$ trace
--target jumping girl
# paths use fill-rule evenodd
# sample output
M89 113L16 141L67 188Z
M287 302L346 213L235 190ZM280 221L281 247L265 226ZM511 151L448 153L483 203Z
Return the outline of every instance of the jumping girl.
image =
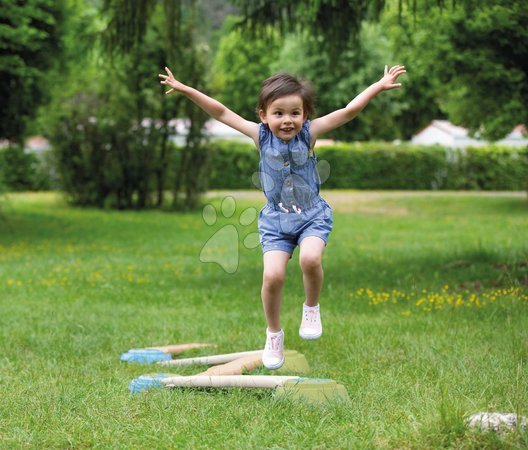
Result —
M303 275L305 298L299 334L301 338L310 340L319 338L322 334L319 301L323 280L322 256L333 223L331 207L319 196L320 179L317 173L314 146L318 137L347 123L359 114L375 96L384 91L401 87L396 81L406 71L404 66L396 65L389 69L385 66L384 76L355 97L346 107L314 119L314 103L312 90L307 82L282 72L263 81L257 109L260 123L246 120L217 101L201 92L176 80L169 68L165 68L166 74L159 74L161 84L166 85L170 88L166 93L180 92L215 119L250 137L254 142L260 154L260 180L268 203L260 212L258 223L264 262L262 290L262 299L267 325L263 364L269 369L277 369L284 364L284 333L280 324L280 309L287 264L296 246L300 247L299 260Z

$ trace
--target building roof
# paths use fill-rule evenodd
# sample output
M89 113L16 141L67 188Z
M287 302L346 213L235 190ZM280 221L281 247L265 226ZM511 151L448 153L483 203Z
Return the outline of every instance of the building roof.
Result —
M467 128L455 125L446 120L434 120L414 135L411 140L412 143L427 145L439 144L444 145L450 145L456 147L463 147L473 145L486 145L490 143L478 136L470 136ZM528 139L526 136L526 127L522 123L513 128L511 132L502 139L495 142L500 145L528 145Z

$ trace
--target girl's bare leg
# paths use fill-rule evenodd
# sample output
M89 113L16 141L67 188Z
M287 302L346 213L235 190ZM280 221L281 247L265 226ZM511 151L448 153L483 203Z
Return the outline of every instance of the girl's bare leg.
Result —
M264 252L264 266L262 290L262 301L269 332L277 332L281 330L280 321L280 310L282 299L282 290L285 278L287 264L290 258L290 254L286 252L277 250Z
M325 247L325 243L321 238L314 236L309 236L302 240L300 246L300 254L299 261L303 274L303 281L306 298L306 306L313 307L318 305L320 293L323 283L324 275L322 265L322 255Z

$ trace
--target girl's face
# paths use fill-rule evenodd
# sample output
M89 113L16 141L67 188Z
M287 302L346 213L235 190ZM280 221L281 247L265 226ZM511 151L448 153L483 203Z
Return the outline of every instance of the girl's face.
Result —
M300 95L290 95L276 99L267 105L266 111L260 109L259 114L262 123L267 124L274 135L287 143L299 133L305 120L305 116L303 106L303 101Z

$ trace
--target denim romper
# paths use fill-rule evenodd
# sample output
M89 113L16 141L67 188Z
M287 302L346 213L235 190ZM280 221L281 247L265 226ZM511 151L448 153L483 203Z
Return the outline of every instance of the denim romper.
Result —
M307 236L317 236L326 243L333 224L332 208L319 195L321 181L316 166L317 160L310 142L310 121L306 119L299 134L286 143L272 134L267 125L260 123L259 128L259 143L260 155L259 172L261 185L268 202L259 214L258 225L263 252L279 250L292 254L295 248Z

